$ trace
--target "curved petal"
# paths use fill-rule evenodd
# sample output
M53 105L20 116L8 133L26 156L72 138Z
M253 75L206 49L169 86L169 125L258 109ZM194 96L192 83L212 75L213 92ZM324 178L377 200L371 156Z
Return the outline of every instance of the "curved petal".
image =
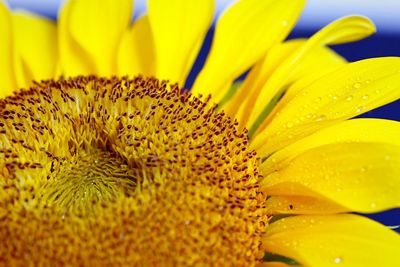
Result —
M26 87L30 85L33 80L49 79L54 77L57 59L57 37L56 26L54 22L48 19L26 12L21 11L13 13L14 38L16 46L16 54L14 58L15 70L18 86L19 87Z
M344 121L329 127L320 130L288 146L287 146L273 154L262 163L261 168L263 175L266 175L270 173L281 169L286 165L294 158L300 154L310 149L329 144L340 143L352 143L356 142L373 143L380 143L398 145L400 146L400 122L390 120L376 119L354 119L352 120Z
M297 19L300 14L305 2L304 0L282 0L280 1L268 0L261 1L257 0L242 0L237 2L222 14L216 25L215 34L211 50L204 67L197 78L191 92L195 94L201 93L205 95L212 94L214 101L218 102L223 97L233 80L248 69L255 63L274 45L282 41L287 35L292 28Z
M273 196L269 198L266 202L268 209L269 213L273 215L278 214L331 214L347 212L351 211L349 209L339 205L327 199L322 196L318 197L312 196L291 196L286 195L282 196Z
M0 43L0 96L1 98L11 94L12 91L16 89L16 83L14 75L13 56L13 48L12 25L12 20L11 15L8 9L3 2L0 2L0 34L2 39Z
M169 80L173 82L178 82L181 87L183 85L200 48L205 35L211 24L214 13L214 0L193 0L189 1L183 0L149 0L148 5L148 13L155 44L157 68L156 67L157 78Z
M267 127L252 140L251 147L258 150L261 155L268 155L322 128L326 127L368 111L396 100L400 97L400 58L394 57L388 57L386 58L378 58L368 59L344 65L336 70L322 77L314 82L294 97L278 112L275 115ZM268 140L268 146L265 145Z
M315 34L306 42L293 53L287 57L281 65L275 70L273 74L263 86L253 93L248 101L248 107L252 107L248 123L252 128L257 119L262 121L257 123L260 124L265 117L261 114L265 107L275 96L280 94L285 89L284 85L304 59L315 49L322 46L349 42L359 40L368 36L375 32L375 25L367 18L359 16L349 16L337 20L328 25Z
M273 223L269 226L266 234L263 240L263 248L267 251L285 256L293 259L307 266L313 267L346 266L356 267L375 266L400 266L400 256L398 252L400 245L400 239L399 235L376 222L360 216L347 214L340 215L318 216L294 216L281 219Z
M243 113L247 113L249 111L243 111L246 102L249 96L260 87L263 85L273 72L284 60L287 57L297 49L304 43L304 40L299 39L295 39L276 45L258 62L251 69L243 82L242 86L239 87L236 93L230 101L224 106L224 110L233 117L238 118L239 123L244 126L243 117Z
M71 35L69 28L69 19L70 21L72 2L68 0L60 10L58 22L58 42L59 58L59 62L57 66L56 75L64 75L69 76L84 75L95 74L96 72L95 66L94 62L83 48Z
M70 0L64 8L61 14L64 18L60 18L60 31L64 38L69 39L70 44L76 41L76 44L63 49L73 49L77 50L76 45L80 47L82 51L67 51L70 53L85 53L87 58L90 58L94 68L95 74L108 76L116 73L116 59L118 46L123 34L128 26L132 15L132 0L125 0L119 1L105 0L101 1L93 0ZM67 70L64 72L75 71L69 69L68 62L63 57L62 66ZM64 41L60 38L60 43Z
M292 160L283 168L266 176L261 182L261 189L271 196L307 196L328 199L349 210L367 213L380 211L391 208L400 207L400 167L400 146L394 144L372 143L339 143L326 145L311 149L299 155Z
M132 75L141 74L145 76L151 76L155 75L155 54L154 43L149 22L148 16L146 15L139 18L135 22L123 35L118 52L118 75Z
M223 108L227 113L238 119L240 125L245 125L249 130L251 126L249 122L250 111L252 108L252 100L251 96L257 91L261 89L274 72L286 59L301 47L306 44L307 40L299 39L294 39L275 46L266 56L263 60L255 65L245 79L243 84L230 102ZM313 80L329 70L346 63L346 60L328 47L322 46L315 48L308 52L304 59L300 62L288 77L283 87L285 87L304 76L308 77L317 73L320 75L314 76Z

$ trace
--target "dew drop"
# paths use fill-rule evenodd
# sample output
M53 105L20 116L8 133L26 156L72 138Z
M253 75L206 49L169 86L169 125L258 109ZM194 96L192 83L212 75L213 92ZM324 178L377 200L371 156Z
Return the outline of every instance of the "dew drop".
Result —
M364 106L359 106L358 108L357 106L356 112L358 113L362 112L365 108Z
M287 128L292 128L293 127L293 123L292 122L288 122L286 125Z
M282 22L282 26L285 27L288 25L288 21L287 20L283 20Z
M355 89L359 89L361 86L362 85L358 82L357 82L353 84L353 86Z
M334 262L338 264L341 263L342 263L343 259L340 257L336 257L334 260Z
M371 202L370 205L371 208L376 208L377 204L375 202Z
M362 98L364 100L366 100L368 97L368 95L363 95Z
M335 102L338 98L337 95L333 95L332 98Z
M317 117L316 120L317 121L322 121L326 119L326 116L325 115L321 115Z
M350 101L349 102L353 100L353 97L354 96L350 95L346 97L346 101Z
M315 102L319 102L323 99L321 97L317 97L315 100Z

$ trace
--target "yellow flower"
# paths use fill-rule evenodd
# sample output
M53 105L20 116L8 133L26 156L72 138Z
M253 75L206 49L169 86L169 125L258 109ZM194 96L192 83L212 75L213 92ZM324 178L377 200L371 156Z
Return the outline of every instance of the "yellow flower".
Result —
M190 93L181 91L214 16L214 0L149 0L148 13L130 25L132 1L69 0L61 10L57 24L32 14L10 11L0 2L0 87L0 177L0 266L176 266L199 265L232 266L284 266L295 263L305 266L400 266L400 237L390 229L353 212L372 213L396 207L400 205L400 122L376 119L350 119L360 114L400 98L400 59L394 57L370 59L349 63L326 46L362 39L373 33L375 27L367 18L356 16L342 18L332 23L307 40L284 41L304 6L304 0L241 0L234 4L218 19L209 56ZM232 84L236 77L251 69L243 83Z

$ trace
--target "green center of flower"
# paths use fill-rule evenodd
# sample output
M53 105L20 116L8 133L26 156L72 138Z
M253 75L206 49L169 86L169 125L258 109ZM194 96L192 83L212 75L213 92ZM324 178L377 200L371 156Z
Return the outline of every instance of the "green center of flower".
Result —
M97 150L89 152L81 152L71 160L64 162L53 163L51 167L51 176L50 183L45 184L42 198L46 204L53 207L63 213L70 211L81 213L93 212L97 204L113 201L117 197L122 194L128 195L135 191L136 179L132 169L130 169L126 163L114 153Z

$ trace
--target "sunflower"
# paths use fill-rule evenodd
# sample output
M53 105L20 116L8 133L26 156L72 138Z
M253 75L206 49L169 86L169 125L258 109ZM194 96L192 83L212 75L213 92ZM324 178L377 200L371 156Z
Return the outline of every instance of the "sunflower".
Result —
M147 13L130 25L132 6L131 0L70 0L62 7L57 23L35 15L19 11L12 12L0 2L0 86L0 216L0 266L286 266L400 266L400 237L389 228L360 215L400 207L400 123L388 120L351 118L398 99L400 95L400 59L395 57L369 59L349 63L327 46L359 40L372 34L375 29L371 21L362 16L348 16L333 22L309 38L284 41L297 19L304 5L304 0L239 0L228 8L217 20L209 54L189 93L183 88L214 17L214 0L149 0ZM243 82L235 82L236 77L249 70Z

